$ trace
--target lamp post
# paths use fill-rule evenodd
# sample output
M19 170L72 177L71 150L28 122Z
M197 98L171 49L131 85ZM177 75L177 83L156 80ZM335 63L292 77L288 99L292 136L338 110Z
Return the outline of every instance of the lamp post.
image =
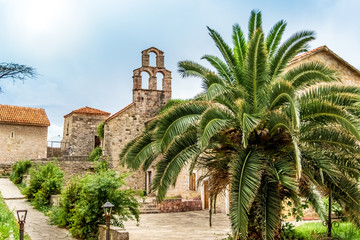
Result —
M19 225L20 235L20 240L23 240L24 238L24 226L27 214L27 210L17 210L17 216Z
M106 240L110 240L110 221L112 209L113 206L114 208L114 205L107 201L102 207L104 210L104 214L106 222Z

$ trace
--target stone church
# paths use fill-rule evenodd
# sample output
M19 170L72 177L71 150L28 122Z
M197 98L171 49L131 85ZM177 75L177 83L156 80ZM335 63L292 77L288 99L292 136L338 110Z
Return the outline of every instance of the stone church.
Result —
M133 98L131 103L124 108L112 115L106 112L100 110L87 107L79 109L65 115L64 128L64 141L73 146L73 154L88 155L92 149L100 144L97 137L96 128L99 123L104 122L104 138L101 144L103 151L103 155L109 158L112 167L120 171L127 171L119 163L119 155L123 147L136 136L142 132L145 127L145 123L156 115L160 110L171 98L171 72L164 67L164 53L156 48L153 47L142 51L142 66L133 71ZM351 65L325 46L321 46L303 54L296 56L290 63L287 68L288 70L302 63L310 61L318 61L323 63L330 68L338 71L344 84L360 84L360 71ZM196 184L198 178L201 172L194 169L193 175L189 176L189 169L183 169L179 176L176 186L168 191L167 196L180 196L184 199L201 199L201 208L204 209L208 208L208 179L205 178L200 184ZM148 192L152 177L154 176L154 168L150 167L146 173L141 170L137 171L128 177L127 181L128 185L136 189L142 189ZM225 191L223 195L218 198L218 204L219 210L228 213L229 211L229 192ZM148 88L142 85L143 81L141 74L143 72L149 73ZM149 53L155 53L156 57L156 66L150 66ZM157 77L162 74L162 83L159 85Z

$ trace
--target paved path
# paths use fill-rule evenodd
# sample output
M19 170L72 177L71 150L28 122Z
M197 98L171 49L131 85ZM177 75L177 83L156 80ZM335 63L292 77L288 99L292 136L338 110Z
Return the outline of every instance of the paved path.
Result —
M16 210L20 210L27 209L28 211L25 226L25 232L29 235L32 240L73 240L73 239L68 231L49 224L48 218L42 213L35 209L26 201L24 197L20 192L16 185L13 184L9 179L5 178L0 178L0 191L8 207L13 213L16 218Z
M220 213L213 215L213 227L209 228L208 210L204 211L187 212L177 213L141 214L140 216L140 226L136 226L136 222L133 221L124 223L126 230L129 232L130 240L185 240L216 240L225 238L231 231L229 217L224 214L220 214Z

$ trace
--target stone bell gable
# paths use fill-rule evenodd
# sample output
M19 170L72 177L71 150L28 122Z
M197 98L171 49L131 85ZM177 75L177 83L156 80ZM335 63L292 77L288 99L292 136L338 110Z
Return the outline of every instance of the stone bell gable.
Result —
M167 70L164 65L164 52L154 47L152 47L142 51L141 67L133 70L133 102L111 116L105 121L104 132L104 139L103 152L105 156L108 156L113 167L119 169L119 154L126 144L140 134L145 127L145 123L159 112L171 98L171 71ZM144 174L139 172L132 175L129 180L130 181L129 185L136 188L142 188L144 184ZM150 53L154 53L156 57L156 66L150 66ZM145 72L149 75L149 79L143 79L142 73ZM148 88L143 85L144 81L148 81ZM157 77L162 77L162 81L160 84Z
M164 106L171 97L171 71L165 69L164 64L164 53L156 48L152 47L143 51L142 52L142 67L133 70L133 101L137 106L139 108L144 108L151 116L148 117L154 117L158 111L160 107ZM141 73L144 72L149 73L148 86L147 90L142 84L143 80ZM150 66L150 57L149 53L155 53L156 57L156 66ZM163 77L162 81L161 86L158 86L158 81L157 76L159 72Z

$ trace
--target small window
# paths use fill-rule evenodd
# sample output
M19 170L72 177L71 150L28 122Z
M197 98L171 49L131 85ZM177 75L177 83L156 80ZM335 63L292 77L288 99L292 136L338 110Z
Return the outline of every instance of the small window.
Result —
M66 134L67 137L69 134L69 123L67 123Z
M10 135L10 138L13 138L11 139L15 138L15 134L13 130Z
M196 189L196 173L191 173L193 174L189 175L189 190L191 191L195 191Z

